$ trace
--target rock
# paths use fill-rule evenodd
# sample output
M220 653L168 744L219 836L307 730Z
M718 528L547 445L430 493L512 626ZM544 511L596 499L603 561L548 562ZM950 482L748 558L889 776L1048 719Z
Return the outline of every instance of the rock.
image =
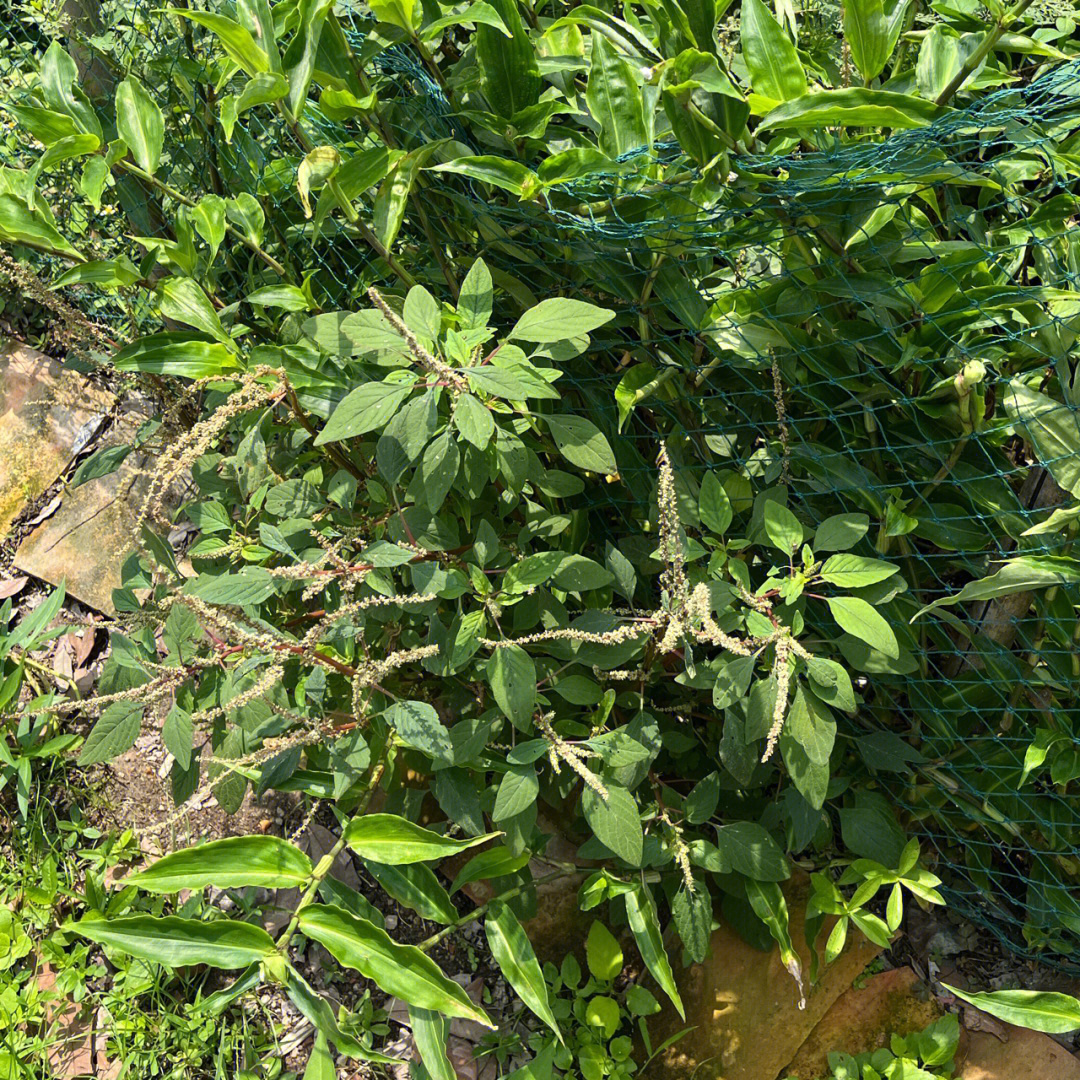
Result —
M985 1031L969 1031L968 1053L957 1075L957 1080L1080 1080L1080 1060L1047 1035L1006 1025L1007 1042Z
M68 594L99 611L113 615L112 590L119 587L122 563L134 547L136 524L148 482L143 470L152 466L153 457L150 452L135 451L129 455L115 472L83 484L67 493L59 510L30 534L19 547L13 563L18 569L54 584L66 581ZM143 417L133 416L124 420L109 432L102 445L114 445L129 441Z
M658 1058L650 1069L650 1080L738 1080L775 1080L835 1001L881 950L857 933L849 934L849 943L839 958L821 972L818 985L808 992L805 1010L800 1010L798 988L781 961L777 948L765 954L747 943L726 924L713 933L707 960L676 972L676 980L687 1012L684 1023L669 1005L649 1026L650 1041L656 1046L687 1026L695 1028ZM804 943L803 919L809 886L807 877L794 878L786 892L790 916L790 932L806 973L810 954ZM668 949L675 967L679 961L677 949Z
M853 986L843 992L812 1031L794 1059L783 1072L786 1080L814 1080L828 1074L827 1057L830 1051L843 1051L855 1055L888 1045L891 1034L905 1035L922 1030L941 1016L943 1011L926 986L911 969L905 967L882 972L867 979L862 986Z
M74 456L96 432L113 403L113 396L44 354L11 341L0 343L0 539L6 537L12 524L24 507L47 491Z

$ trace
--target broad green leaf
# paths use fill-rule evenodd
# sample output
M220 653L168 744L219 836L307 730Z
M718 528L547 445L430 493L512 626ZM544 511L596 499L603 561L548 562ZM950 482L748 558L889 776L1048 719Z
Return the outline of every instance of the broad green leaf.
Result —
M118 133L127 145L138 165L149 174L155 174L160 163L164 140L164 120L161 110L140 81L129 75L116 88L116 116Z
M782 962L797 984L800 1000L799 1007L804 1009L806 1001L803 986L801 964L790 935L787 903L780 888L775 882L763 882L751 879L745 882L748 900L755 913L765 924L779 947Z
M733 513L730 500L719 479L714 472L710 471L702 478L699 496L699 516L703 525L711 532L717 535L723 535L732 521Z
M430 1080L458 1080L458 1076L448 1055L446 1043L449 1032L449 1024L444 1017L432 1011L409 1006L409 1016L413 1037Z
M763 522L766 533L772 545L789 557L802 542L804 534L801 524L793 513L778 502L770 499L764 502Z
M496 833L460 840L447 837L423 828L396 815L379 813L366 815L352 819L346 827L343 834L349 847L363 858L389 865L401 865L438 859L458 853L493 839L502 834Z
M536 673L534 661L523 648L517 645L509 645L501 648L495 648L487 666L487 674L495 700L502 712L521 730L526 730L531 719L536 699Z
M885 580L898 572L900 567L882 560L867 558L846 553L832 555L826 560L821 569L821 579L842 588L859 588Z
M843 8L843 22L844 36L851 50L851 57L863 78L867 81L876 77L883 69L889 57L889 35L882 0L845 0Z
M527 1007L554 1031L561 1043L563 1038L549 1002L546 982L532 946L523 928L511 909L503 903L493 903L485 919L485 934L491 952L504 976Z
M685 1011L675 983L674 976L664 946L654 902L647 885L635 883L632 889L625 893L625 902L628 921L643 960L650 972L675 1006L681 1018L685 1020Z
M158 918L140 915L109 919L96 915L85 917L73 925L77 933L100 944L139 958L172 968L199 964L228 969L240 968L274 954L274 941L262 927L249 923L226 919L208 922L174 916Z
M82 767L112 760L132 747L140 731L144 708L136 701L117 701L105 707L87 738L79 755L78 764Z
M329 354L336 356L362 356L383 352L403 355L407 349L405 342L380 311L373 309L359 312L333 312L316 316L305 321L302 326L303 332Z
M174 8L168 9L168 13L177 17L189 19L212 32L227 55L250 76L254 76L269 69L270 65L267 53L257 45L255 39L247 29L235 21L217 13Z
M862 89L840 89L808 94L786 102L767 113L759 126L758 131L796 129L811 130L815 128L842 126L908 128L924 127L945 114L946 110L922 99L889 91Z
M296 119L302 115L315 69L316 57L324 25L334 0L299 0L297 7L297 28L282 59L282 68L288 82L287 107Z
M423 863L414 863L401 867L365 860L365 867L391 897L423 918L446 925L456 922L459 916L449 896L431 869Z
M248 294L245 298L246 302L254 306L280 308L292 312L308 310L309 302L302 290L295 286L289 285L273 285L258 289Z
M535 49L521 16L517 0L489 0L502 24L502 29L485 23L477 25L474 36L476 61L480 72L482 92L493 112L507 119L538 102L543 88ZM504 30L510 33L509 41Z
M536 174L521 163L508 159L490 155L480 155L459 158L431 167L432 171L451 173L464 176L490 184L508 191L522 199L531 199L541 185Z
M100 142L103 137L101 124L88 97L81 87L78 69L74 61L57 42L53 40L42 59L39 74L40 89L46 105L53 111L65 114L71 118L79 131L96 136Z
M315 445L322 445L365 434L385 425L413 390L411 384L380 382L369 382L356 387L337 405L326 424L315 440Z
M476 855L466 863L456 875L449 891L453 894L465 885L475 881L499 877L509 877L527 866L532 856L528 850L515 855L509 848L499 845Z
M160 308L162 316L196 328L223 343L230 341L217 313L202 288L192 278L167 278L159 288Z
M740 36L743 57L749 73L753 90L765 98L781 102L799 98L807 93L806 77L794 45L762 0L743 0L741 9Z
M1023 556L1008 561L994 574L967 584L957 592L938 599L923 608L913 617L912 621L929 611L942 607L973 600L977 601L994 599L1004 596L1053 586L1080 582L1080 564L1073 559L1048 556Z
M869 531L869 518L866 514L852 513L832 516L826 519L818 526L813 539L814 552L845 551L854 546Z
M453 760L453 749L447 729L440 719L435 709L427 702L407 700L399 700L382 713L394 728L404 743L417 749L433 758L449 761Z
M318 1031L301 1080L337 1080L337 1070L330 1052L327 1036L322 1031Z
M542 301L524 313L507 336L509 340L523 340L536 343L547 344L579 337L596 329L614 318L615 312L584 301L557 297Z
M899 657L899 645L894 632L885 619L866 601L859 597L827 597L827 603L834 618L842 629L887 656L895 659Z
M454 424L464 440L481 450L487 447L495 431L495 421L489 409L471 394L461 394L458 399L453 412Z
M1007 1023L1032 1030L1054 1034L1060 1034L1080 1029L1080 1000L1070 995L1056 992L1025 990L1008 990L970 994L943 983L944 988L963 1001Z
M1042 464L1046 467L1060 487L1080 498L1080 423L1075 407L1058 402L1018 379L1012 379L999 389L1000 399L1008 415L1022 425Z
M710 942L712 918L712 901L707 889L699 881L692 893L683 882L671 901L672 921L685 947L687 953L695 963L702 963L708 955Z
M483 259L478 258L473 263L461 284L457 307L462 329L468 330L486 327L491 317L493 302L493 286L491 274Z
M929 28L921 43L915 68L916 84L921 96L931 101L936 100L961 69L963 62L963 53L961 35L954 29L944 23L937 23ZM966 35L973 38L977 35Z
M122 349L113 357L112 364L118 371L132 371L179 376L195 379L209 376L224 375L239 369L239 358L220 342L207 342L196 334L171 332L145 336Z
M174 852L158 860L147 869L128 876L124 882L154 893L173 893L185 888L196 892L210 885L220 889L254 886L269 888L286 888L304 885L310 878L312 866L308 857L291 843L278 837L252 835L227 838Z
M599 921L593 921L586 940L586 954L588 969L595 978L606 981L613 981L622 971L624 964L623 952L618 942L605 925Z
M190 211L191 220L196 230L209 246L211 251L210 260L213 261L226 233L226 204L224 199L214 194L209 194L202 197Z
M586 471L606 475L614 475L618 469L614 454L608 441L601 431L590 421L582 417L568 414L560 414L543 417L561 456L572 464Z
M181 769L186 772L190 767L193 749L194 727L190 713L174 703L166 717L162 727L162 740L167 750L171 753ZM187 610L178 604L173 607L170 617L176 612Z
M415 32L420 25L423 15L421 0L372 0L369 5L373 14L378 21L400 28L411 34Z
M86 262L85 257L36 209L31 211L23 199L11 193L1 193L0 198L0 241L23 245L76 262Z
M307 937L322 944L340 963L359 971L386 992L401 999L409 1005L431 1010L446 1015L475 1021L486 1027L495 1028L485 1012L473 1004L460 986L445 976L435 963L415 946L396 944L384 931L336 906L313 904L301 910L298 929Z
M420 36L425 41L438 37L441 32L451 26L464 25L487 25L493 27L508 38L513 36L491 4L483 0L476 0L459 13L453 13L432 21L425 26Z
M49 288L56 289L75 284L91 284L109 288L114 288L130 286L140 279L140 271L126 258L122 256L114 260L96 260L78 264L59 276Z
M492 814L493 820L498 823L515 817L526 810L534 804L539 794L539 783L535 767L531 764L510 765L500 781Z
M641 865L643 846L643 834L638 807L632 794L625 788L609 781L604 784L608 795L606 799L587 785L582 792L582 809L587 823L600 842L617 856L635 867Z
M275 580L266 570L258 567L250 567L242 571L214 574L205 572L185 585L186 591L211 604L239 606L258 604L265 600L276 591Z
M644 112L642 91L638 81L638 70L622 57L603 34L594 34L592 40L591 62L585 98L591 115L599 126L599 144L601 152L613 159L648 144L649 138Z
M747 878L760 881L781 881L790 877L790 869L782 851L766 830L759 823L748 821L737 821L717 828L717 845L732 867Z
M47 147L59 140L79 133L80 129L72 117L65 112L5 102L2 107L11 113L22 127L29 131L32 136Z

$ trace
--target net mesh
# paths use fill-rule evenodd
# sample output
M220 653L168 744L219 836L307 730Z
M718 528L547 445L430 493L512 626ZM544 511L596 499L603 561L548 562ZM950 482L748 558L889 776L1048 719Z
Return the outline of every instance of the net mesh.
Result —
M785 487L787 501L814 521L844 510L866 512L880 527L877 549L901 561L909 587L893 604L901 659L888 665L861 654L863 707L845 734L883 736L865 764L934 848L952 906L1020 952L1080 971L1080 747L1073 728L1080 679L1075 585L952 608L956 617L911 616L1014 555L1063 555L1073 542L1069 530L1023 535L1069 497L1060 488L1074 486L1080 384L1071 358L1080 316L1080 246L1072 222L1077 173L1070 165L1080 130L1080 63L1062 63L1026 85L1008 85L924 128L897 131L883 140L734 160L728 186L703 199L697 170L674 143L626 154L613 168L522 202L459 177L424 173L423 213L411 206L395 248L421 281L445 280L437 252L461 271L482 255L511 308L562 293L614 307L621 317L596 335L587 355L565 358L562 381L616 445L620 476L590 489L578 504L613 530L632 505L651 499L657 434L678 431L745 510L755 489ZM227 142L206 89L212 54L210 36L139 1L101 8L101 29L119 71L134 63L170 118L163 179L185 197L256 190L279 234L273 240L292 273L314 267L316 293L326 309L358 303L369 284L395 285L389 269L356 232L331 219L317 232L295 196L301 144L268 107L244 113ZM394 136L404 150L444 139L483 152L414 54L393 47L366 64ZM53 36L79 48L66 26L36 19L12 8L2 77L19 88ZM1003 355L1006 349L1043 375L1044 396L1023 413L1028 439L1019 438L1013 390L966 366ZM163 235L174 199L129 183L110 202L145 236ZM309 142L350 150L366 145L362 126L330 120L312 103L301 121ZM80 200L52 200L60 223L108 253L108 241ZM1039 769L1024 778L1025 757L1040 728L1065 733L1052 775ZM965 371L986 413L978 425L950 422ZM225 245L235 285L267 274L243 247ZM0 164L24 168L34 153L8 130ZM346 4L341 23L358 52L365 42L365 18ZM79 179L70 167L48 177L54 193ZM82 289L80 299L106 311L111 300Z

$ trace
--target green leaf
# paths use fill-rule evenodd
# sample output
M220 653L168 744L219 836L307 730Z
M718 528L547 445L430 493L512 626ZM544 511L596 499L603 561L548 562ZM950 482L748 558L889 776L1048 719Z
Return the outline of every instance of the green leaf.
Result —
M194 327L222 342L230 341L213 306L200 286L191 278L167 278L160 287L160 308L162 316Z
M478 24L473 37L476 62L481 76L481 89L491 109L500 116L508 119L539 101L543 86L535 49L523 22L516 0L489 0L504 27L498 28L486 23ZM509 42L503 29L511 34Z
M423 918L446 925L456 922L460 917L448 894L430 868L421 862L400 867L365 860L365 867L391 897Z
M219 196L211 194L203 196L195 206L190 209L190 217L196 231L207 243L211 249L210 261L213 261L226 233L226 204L224 199Z
M226 374L239 369L239 358L221 343L208 342L193 333L170 333L153 334L139 339L117 352L111 364L119 371L132 371L179 376L193 379Z
M150 96L140 81L130 75L117 86L115 95L117 131L128 147L137 164L153 176L160 163L164 140L164 118L158 105Z
M504 976L527 1007L554 1031L559 1040L563 1041L562 1035L549 1003L546 982L531 943L513 911L505 903L493 903L485 919L485 934L491 952Z
M708 955L711 935L712 911L712 902L708 892L704 885L698 882L692 893L684 882L671 900L672 920L689 956L696 963L701 963Z
M963 1001L996 1018L1017 1026L1055 1035L1080 1029L1080 1000L1070 995L1054 992L1026 990L1008 990L970 994L943 983L944 988Z
M413 1037L430 1080L458 1080L458 1076L448 1055L446 1045L449 1029L449 1023L436 1012L409 1006L409 1016Z
M582 809L589 827L604 846L634 867L641 866L643 847L643 832L637 805L633 795L624 787L608 781L604 785L607 791L607 799L602 798L600 794L587 785L582 794Z
M315 445L322 445L365 434L386 424L413 390L411 384L379 382L363 383L354 389L337 405L325 426L315 440Z
M766 98L782 102L798 98L807 92L806 77L794 45L762 0L742 0L740 30L742 52L754 91Z
M484 1011L473 1004L460 986L445 976L433 961L414 946L395 944L385 932L366 920L357 918L339 907L313 904L301 910L298 929L307 937L322 944L340 963L359 971L374 982L385 992L399 998L408 1004L450 1016L473 1020L488 1028L495 1027Z
M885 619L865 600L855 597L829 597L827 602L833 617L842 629L885 655L894 659L899 658L899 645L894 632Z
M716 473L711 471L706 473L701 482L698 511L702 524L712 533L722 536L726 531L732 520L733 512L729 497Z
M458 399L453 412L454 425L466 441L482 451L487 447L495 431L495 422L488 408L471 394L461 394Z
M821 579L842 588L859 588L882 581L898 572L899 566L880 560L845 553L830 556L821 567Z
M539 783L535 767L530 764L510 765L500 782L492 814L493 821L499 822L513 818L526 810L534 804L539 794Z
M140 731L144 708L136 701L116 701L105 708L89 734L79 754L78 763L81 767L110 761L126 751L133 745Z
M778 502L770 499L764 502L763 519L765 531L772 545L789 557L802 542L804 534L801 524L793 513Z
M30 210L23 199L12 193L2 193L0 197L0 240L23 245L79 262L86 262L85 257L37 210Z
M624 964L623 952L618 942L605 925L599 921L593 921L586 940L586 954L588 969L595 978L606 981L613 981L621 974Z
M389 865L401 865L438 859L461 852L490 840L502 834L492 833L467 839L457 840L433 832L393 814L369 814L351 820L345 829L343 835L348 846L362 858Z
M1080 564L1072 559L1049 556L1023 556L1007 561L996 573L967 584L958 592L938 599L918 611L912 621L929 611L942 607L973 600L977 601L995 599L999 597L1053 586L1080 582Z
M588 1001L585 1011L585 1021L587 1025L598 1029L604 1039L610 1039L619 1026L620 1020L620 1012L618 1002L614 999L606 995L596 995ZM588 1060L583 1052L578 1060Z
M638 81L638 71L623 57L602 34L593 34L590 69L586 91L586 100L591 114L599 127L599 147L604 154L613 159L648 144L649 138L644 112L642 91Z
M174 703L166 717L162 727L162 740L167 750L172 754L181 770L186 771L190 768L193 748L194 727L190 713ZM175 612L187 610L177 603L170 613L170 618Z
M493 287L491 273L483 259L478 258L473 263L461 284L457 307L462 330L470 330L486 327L491 317L493 302Z
M635 883L632 889L625 893L625 902L628 921L643 960L650 972L675 1006L681 1018L685 1020L685 1012L664 946L655 907L651 893L646 885Z
M309 880L313 869L309 858L294 845L279 837L251 835L218 840L172 853L158 860L147 869L128 876L124 882L154 893L175 893L185 888L196 892L211 885L220 889L254 886L270 888L284 888L302 886Z
M615 315L614 311L579 300L558 297L542 301L524 313L509 333L508 340L522 340L543 344L549 344L582 336L609 322Z
M202 574L186 584L185 591L211 604L239 606L260 604L276 591L275 580L266 570L256 567L250 567L242 571L217 574Z
M53 40L42 59L39 75L39 82L41 93L50 109L68 115L74 122L79 131L94 135L101 141L103 136L100 122L88 97L79 85L81 81L77 66L73 60L57 42Z
M417 749L433 758L449 761L453 760L453 748L449 734L434 708L427 702L407 700L399 700L382 713L394 728L404 743Z
M127 258L121 257L115 260L95 260L79 264L59 276L51 285L49 289L57 289L74 284L92 284L110 288L130 286L140 279L139 271Z
M522 199L530 199L540 187L540 181L534 172L518 162L509 159L488 155L459 157L432 167L432 171L444 172L467 176L511 192Z
M526 730L531 720L536 700L536 673L534 661L525 650L517 645L507 645L506 647L496 648L487 664L487 672L493 695L501 711L521 730Z
M1080 498L1080 425L1075 407L1057 402L1017 379L1011 379L999 391L1006 413L1022 425L1038 456L1040 462L1045 466L1059 486Z
M766 881L781 881L790 877L790 870L782 851L766 830L759 824L749 821L737 821L717 829L717 845L734 870L751 880Z
M457 891L465 885L475 881L499 877L509 877L527 866L532 856L528 850L515 855L509 848L499 845L476 855L465 864L455 877L450 889L451 894Z
M845 0L843 8L843 24L844 36L851 50L851 57L863 78L868 81L876 77L883 69L891 51L888 30L882 0Z
M800 1008L805 1008L801 963L793 945L789 929L788 909L782 892L777 884L750 879L745 883L748 900L755 913L765 924L779 947L782 962L797 984L800 998Z
M330 1052L327 1036L321 1031L317 1031L316 1038L301 1080L337 1080L337 1070Z
M200 964L227 969L240 968L276 953L273 940L260 926L228 919L206 922L174 916L159 918L141 915L107 919L95 914L86 916L73 925L77 933L99 944L116 949L132 956L172 968Z
M590 420L574 415L553 415L544 417L555 444L564 458L583 470L604 475L614 475L617 471L617 465L613 451L605 436Z
M237 22L217 13L171 8L167 12L174 16L188 19L212 32L227 55L250 76L254 76L269 69L270 63L266 52L257 45L251 33Z
M922 99L889 91L861 89L840 89L808 94L786 102L769 112L758 127L759 131L815 128L836 126L885 127L900 129L924 127L945 114L946 110Z
M423 14L420 0L374 0L368 4L377 21L398 27L411 34L415 32L420 25Z
M297 28L282 59L282 67L289 86L287 98L288 107L293 116L298 119L302 116L315 69L316 59L323 28L333 0L301 0L297 6Z
M865 514L853 513L830 516L819 525L813 539L814 552L844 551L854 546L869 530L869 517Z

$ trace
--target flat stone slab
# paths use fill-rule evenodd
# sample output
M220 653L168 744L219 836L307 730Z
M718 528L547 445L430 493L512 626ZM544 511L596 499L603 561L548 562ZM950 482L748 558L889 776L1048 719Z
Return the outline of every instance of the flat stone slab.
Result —
M687 1013L684 1023L668 1005L648 1028L654 1046L686 1027L696 1027L650 1065L649 1080L763 1080L776 1080L832 1005L881 950L859 934L853 932L843 953L821 973L817 986L807 992L806 1008L800 1011L797 985L782 964L777 948L766 954L747 943L733 930L725 926L713 933L707 960L676 972L676 981ZM809 959L803 928L808 879L798 878L786 890L790 919L790 932L807 978ZM668 950L677 965L678 949Z
M943 1014L943 1009L911 968L896 968L873 976L844 991L813 1030L794 1059L783 1072L786 1080L814 1080L829 1075L828 1054L834 1050L855 1055L888 1046L891 1034L905 1035L923 1030Z
M113 404L113 396L44 354L14 341L0 341L0 541L7 536L12 524L26 505L48 490L77 452L86 445Z
M16 553L13 565L21 571L56 585L65 580L67 593L90 607L107 614L115 614L111 592L120 585L120 572L124 561L135 545L135 527L148 482L143 470L153 462L148 453L136 449L129 455L115 472L88 482L66 492L58 510L25 538ZM103 446L130 441L142 417L123 420L102 442Z
M1047 1035L1003 1024L1007 1042L986 1031L970 1031L967 1055L957 1075L957 1080L1080 1080L1080 1060Z

